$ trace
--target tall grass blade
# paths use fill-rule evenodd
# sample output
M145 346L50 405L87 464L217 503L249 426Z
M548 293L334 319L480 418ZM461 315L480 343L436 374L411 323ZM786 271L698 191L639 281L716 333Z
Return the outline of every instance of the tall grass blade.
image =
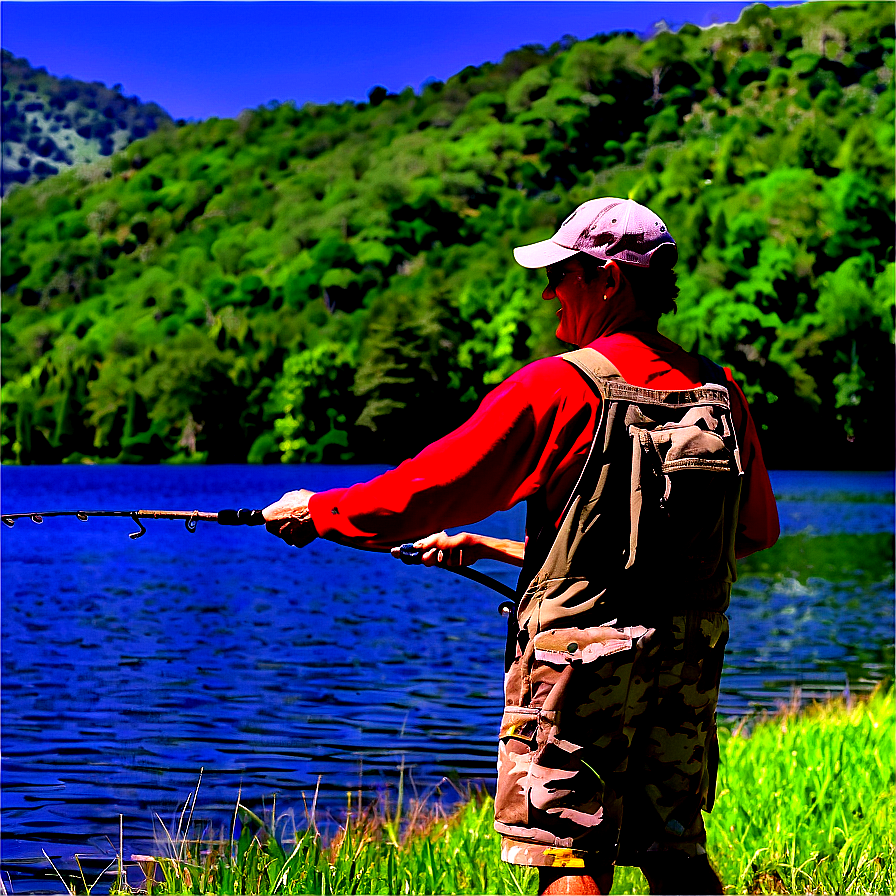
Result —
M62 883L66 890L66 893L73 894L74 892L57 868L46 852L42 849L42 853L53 869L53 870Z

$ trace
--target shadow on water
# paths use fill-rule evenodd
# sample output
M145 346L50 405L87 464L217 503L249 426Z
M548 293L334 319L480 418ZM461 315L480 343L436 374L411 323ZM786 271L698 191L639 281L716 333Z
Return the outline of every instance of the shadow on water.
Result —
M202 525L190 536L181 523L149 522L143 539L129 541L129 520L57 520L2 531L3 866L19 889L63 892L40 852L44 849L58 866L72 868L75 852L93 865L114 854L121 814L127 854L151 851L155 812L168 826L204 768L200 807L216 825L231 815L239 788L253 810L277 793L278 806L300 811L316 797L319 818L340 821L349 791L365 802L394 790L403 764L408 788L423 793L447 780L491 782L500 710L504 627L493 593L444 572L405 567L386 556L353 551L320 540L298 553L262 532ZM893 490L891 474L773 474L785 534L773 549L742 562L731 606L732 631L720 704L724 715L741 715L788 700L795 685L807 697L866 691L893 666ZM298 483L317 489L349 484L383 469L314 467L98 468L4 468L4 511L160 507L212 510L225 506L262 506ZM522 537L524 510L517 508L472 528L500 536ZM516 571L487 563L483 571L513 585ZM446 800L457 791L444 784Z

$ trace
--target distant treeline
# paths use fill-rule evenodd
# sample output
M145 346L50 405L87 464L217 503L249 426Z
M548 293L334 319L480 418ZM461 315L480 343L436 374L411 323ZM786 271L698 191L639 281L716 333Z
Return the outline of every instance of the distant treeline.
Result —
M0 195L5 194L12 185L45 178L71 166L107 156L162 126L174 125L170 116L154 103L142 103L135 97L122 96L120 84L109 88L98 82L85 82L70 78L58 78L48 74L44 68L33 69L26 61L3 49L0 53L0 70L2 74L2 167L0 171Z
M734 25L660 33L646 42L628 32L519 48L495 64L468 67L450 79L396 95L374 87L367 103L318 106L268 105L238 116L161 130L105 159L15 190L2 203L2 451L6 462L47 463L87 459L138 462L398 461L462 421L490 388L528 361L563 349L552 334L557 321L540 300L543 276L514 264L511 247L547 237L579 202L601 195L630 196L659 212L680 244L680 310L660 323L670 337L730 365L751 401L771 466L890 467L893 462L894 212L894 4L871 2L749 8Z

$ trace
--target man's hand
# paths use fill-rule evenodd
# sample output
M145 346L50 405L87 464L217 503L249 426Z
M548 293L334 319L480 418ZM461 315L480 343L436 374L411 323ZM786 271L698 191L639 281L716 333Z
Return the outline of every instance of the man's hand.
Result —
M305 488L286 493L280 500L269 505L262 511L268 531L294 547L304 547L316 538L318 534L308 509L308 501L315 493Z
M415 542L413 547L423 551L421 561L423 565L449 567L470 566L482 559L492 559L522 567L525 550L525 543L464 532L451 536L443 531L426 537ZM400 547L391 548L392 555L400 560Z
M419 540L414 543L414 548L423 551L420 563L428 567L439 565L448 567L457 566L471 565L481 558L472 541L475 537L466 532L453 536L449 536L443 531L431 535ZM400 548L396 547L391 549L392 556L400 559Z

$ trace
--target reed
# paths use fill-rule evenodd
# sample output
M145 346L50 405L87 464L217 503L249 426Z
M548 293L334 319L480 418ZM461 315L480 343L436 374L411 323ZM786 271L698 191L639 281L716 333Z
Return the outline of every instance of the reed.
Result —
M709 849L730 893L789 893L888 894L896 892L894 865L894 740L896 724L893 688L880 688L865 701L820 703L798 712L793 708L721 732L722 764L715 808L707 818ZM349 803L349 820L330 843L324 843L312 817L301 831L277 816L275 806L266 822L237 802L242 829L236 836L236 821L217 838L190 839L184 830L170 841L160 857L140 857L144 878L135 889L154 894L209 893L250 894L533 893L536 887L535 872L504 865L499 858L490 797L473 793L452 815L418 800L357 810ZM645 881L637 869L618 868L612 893L646 893ZM111 893L135 893L119 874Z

